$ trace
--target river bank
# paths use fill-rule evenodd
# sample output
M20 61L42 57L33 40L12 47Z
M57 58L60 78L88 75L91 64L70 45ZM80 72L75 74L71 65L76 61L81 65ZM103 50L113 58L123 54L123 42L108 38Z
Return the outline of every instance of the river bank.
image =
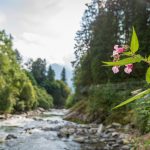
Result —
M105 127L103 124L79 124L63 120L64 116L67 114L68 110L61 110L51 109L50 111L38 110L39 111L24 113L26 114L11 115L7 120L1 119L0 128L0 150L28 150L26 149L35 150L42 150L40 149L49 150L49 149L56 150L130 150L132 146L131 141L132 143L132 138L131 134L126 133L125 130L130 127L121 126L123 125L117 123L113 123Z

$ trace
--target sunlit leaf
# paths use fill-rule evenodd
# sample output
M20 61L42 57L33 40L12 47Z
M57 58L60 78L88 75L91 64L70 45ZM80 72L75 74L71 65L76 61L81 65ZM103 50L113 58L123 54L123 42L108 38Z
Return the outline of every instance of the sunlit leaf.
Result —
M150 55L148 58L148 61L150 61Z
M146 75L146 82L149 83L150 83L150 66L147 70Z
M134 55L133 54L132 52L123 52L123 55L130 56Z
M128 99L115 107L112 109L116 109L125 105L139 99L150 93L150 89L148 89L144 91L139 93L139 94L136 95Z
M136 55L133 57L127 58L114 62L102 62L107 65L105 66L121 66L129 64L138 63L136 62L141 62L143 59L144 58L140 55Z
M134 26L133 29L131 41L130 48L133 54L134 53L137 51L138 51L139 47L139 43L137 35L135 31Z

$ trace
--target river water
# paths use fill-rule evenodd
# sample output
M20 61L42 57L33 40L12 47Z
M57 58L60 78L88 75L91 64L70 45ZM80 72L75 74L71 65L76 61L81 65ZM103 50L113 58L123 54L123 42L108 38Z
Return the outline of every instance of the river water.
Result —
M117 130L113 127L119 127L121 126L115 123L110 126L103 129L103 132L100 131L101 125L95 126L95 124L83 125L63 120L63 116L68 112L65 110L51 109L50 111L46 111L39 115L29 116L21 114L22 115L12 115L9 119L0 121L0 150L130 150L130 145L124 143L124 138L126 134L116 132ZM75 132L68 136L68 133ZM101 134L99 136L99 130ZM125 143L127 143L126 141L125 139Z
M79 143L74 142L69 138L70 139L64 138L58 138L56 130L58 128L61 126L65 126L67 124L74 124L63 120L62 117L66 112L66 110L58 110L52 109L51 111L47 112L40 116L36 116L28 118L21 115L15 115L11 118L7 120L4 120L0 122L0 142L1 142L0 146L0 150L78 150L82 149ZM16 138L13 138L9 140L4 140L9 134L16 136ZM52 130L47 130L50 129Z

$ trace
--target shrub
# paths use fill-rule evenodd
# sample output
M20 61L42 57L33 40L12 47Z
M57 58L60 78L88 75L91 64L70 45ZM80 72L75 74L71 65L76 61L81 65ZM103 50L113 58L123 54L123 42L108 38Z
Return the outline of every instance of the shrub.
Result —
M28 110L32 109L34 105L34 104L36 101L36 94L34 89L30 81L26 81L28 82L25 82L22 88L20 95L20 99L24 101L25 105L25 109Z
M68 108L72 107L75 103L75 97L74 99L75 95L74 94L70 94L67 99L65 104L66 108Z
M143 134L146 133L150 132L150 94L146 96L147 97L142 98L138 101L136 103L135 107L136 117L136 121L135 123L137 127Z
M16 111L20 111L21 112L25 110L25 105L24 101L19 101L17 102L15 107Z
M52 107L53 107L53 100L52 96L47 93L46 90L38 87L35 87L36 92L37 96L36 99L37 97L37 102L38 102L37 106L40 107L45 108L43 109L48 109Z
M54 102L53 100L55 106L58 107L63 107L65 104L65 102L67 98L70 93L70 90L66 84L62 81L57 80L55 81L54 81L50 83L48 85L47 84L45 88L46 88L48 93L51 94L54 100Z
M112 111L112 108L117 105L120 101L120 99L123 101L128 98L131 94L130 95L130 91L136 87L137 88L141 85L140 81L139 83L136 83L135 85L131 83L127 83L109 84L111 83L96 86L92 86L89 90L88 103L88 110L90 114L93 114L93 120L99 118L99 120L107 122L117 121L123 124L127 123L131 121L131 118L126 119L127 114L129 111L131 107L131 105L125 107L117 110L116 111Z
M8 86L4 87L2 90L1 88L0 95L0 110L5 113L9 113L13 110L13 106L15 103L15 98L12 87Z

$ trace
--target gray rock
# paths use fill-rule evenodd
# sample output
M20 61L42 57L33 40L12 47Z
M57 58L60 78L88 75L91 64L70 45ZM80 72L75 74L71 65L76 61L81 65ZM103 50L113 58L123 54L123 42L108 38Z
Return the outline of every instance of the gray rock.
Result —
M5 140L16 139L17 139L17 136L16 136L12 134L8 134L5 139Z
M126 145L125 145L120 148L123 150L130 150L130 146Z
M101 134L102 139L103 138L107 138L111 137L111 133L107 133L105 132Z
M98 143L98 139L94 138L89 141L92 143Z
M107 125L106 128L107 129L111 128L113 126L111 125Z
M98 136L101 135L101 134L103 130L103 124L100 124L97 130L97 134Z
M84 135L85 134L84 129L78 128L76 134L79 135Z
M76 137L72 140L79 143L84 143L85 141L85 137Z
M96 134L98 129L96 128L90 128L89 131L90 134Z
M114 132L117 131L113 128L110 128L106 131L109 132Z
M112 144L112 147L115 148L117 148L121 145L114 143L116 144Z
M120 128L121 126L121 124L119 123L113 122L112 125L113 128Z
M118 137L119 135L119 133L117 132L112 132L112 137Z
M71 135L75 133L75 129L74 128L70 128L69 130L68 128L68 133Z
M98 125L96 124L90 124L89 127L92 128L98 128Z
M59 138L64 137L70 138L69 137L70 135L67 128L64 128L60 129L59 133L57 135Z
M111 142L116 142L116 138L108 138L104 141Z
M4 136L0 136L0 143L4 143L6 138Z

